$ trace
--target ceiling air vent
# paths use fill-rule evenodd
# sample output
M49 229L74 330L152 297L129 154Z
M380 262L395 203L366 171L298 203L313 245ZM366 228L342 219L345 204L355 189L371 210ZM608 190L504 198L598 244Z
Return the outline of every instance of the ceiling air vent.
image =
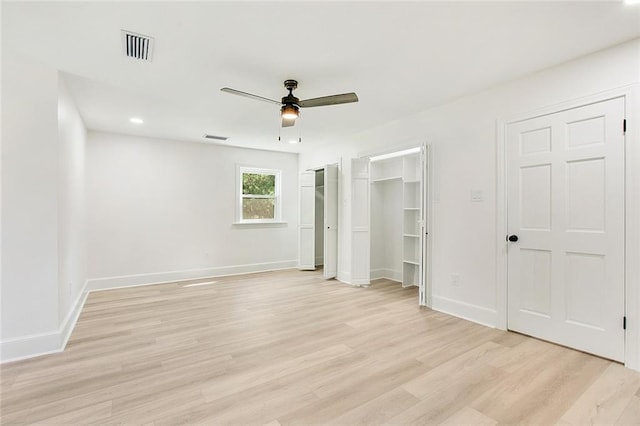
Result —
M205 139L221 141L225 141L230 138L226 137L218 136L213 135L205 134L203 136Z
M154 39L151 37L135 33L125 30L121 30L122 34L123 49L124 53L127 57L148 61L152 61Z

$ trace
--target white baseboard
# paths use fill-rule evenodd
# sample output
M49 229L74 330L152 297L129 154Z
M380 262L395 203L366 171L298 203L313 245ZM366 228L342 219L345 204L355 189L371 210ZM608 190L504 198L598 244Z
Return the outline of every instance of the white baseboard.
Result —
M13 339L5 340L0 342L0 363L10 362L63 351L79 317L85 302L88 294L87 287L87 280L83 286L67 315L60 326L58 330L43 334L32 335Z
M264 272L282 269L296 268L297 260L288 261L220 267L215 267L196 270L166 272L102 278L87 280L68 313L58 330L48 333L32 335L0 341L0 363L10 362L63 351L70 337L90 291L98 291L126 287L130 287L196 279L251 273Z
M61 351L61 334L58 330L50 333L38 334L0 341L0 362L2 363L21 360L47 354L55 353Z
M339 271L336 279L342 283L352 286L357 287L368 287L370 284L370 280L366 279L352 280L351 278L351 274L347 272L342 271L342 272Z
M490 327L495 328L497 323L497 312L494 310L476 305L467 303L444 297L434 295L432 302L432 309L438 311L467 320Z
M160 284L186 280L206 278L277 270L295 268L297 265L297 260L263 263L206 268L200 269L139 274L99 278L88 280L87 290L92 291L103 290L144 285Z
M389 269L383 268L371 270L370 275L370 280L381 279L388 279L393 281L402 282L402 272L398 270Z
M352 281L347 284L358 287L369 286L370 284L370 280L368 279L359 279L357 280L350 280Z
M67 315L60 328L61 340L61 352L65 348L80 315L86 301L89 292L87 289L88 285L88 281L85 281L82 289L78 295L73 305Z

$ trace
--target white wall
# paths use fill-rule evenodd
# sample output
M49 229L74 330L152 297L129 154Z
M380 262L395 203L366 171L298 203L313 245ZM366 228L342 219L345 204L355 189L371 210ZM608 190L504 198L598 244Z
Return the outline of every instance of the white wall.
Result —
M2 56L2 107L2 277L1 300L2 306L1 349L0 360L15 359L59 350L64 346L81 306L82 290L86 280L84 234L84 162L85 130L84 125L63 80L56 70L33 62L5 49Z
M89 288L100 288L242 272L292 267L297 264L298 190L298 155L294 154L226 147L212 144L184 142L93 132L89 132L87 154L88 251ZM236 164L282 170L282 219L288 223L281 225L232 225L236 218Z
M86 263L85 219L85 162L86 128L62 76L60 76L58 83L59 87L58 108L58 212L58 272L59 322L64 325L79 304L78 299L82 297L82 291L87 278Z
M490 325L495 325L497 304L496 290L496 222L497 218L496 199L496 120L619 87L640 82L640 40L635 40L487 90L391 123L380 126L350 138L301 154L299 168L304 169L320 161L332 162L342 157L344 166L357 153L385 152L408 145L407 141L429 142L432 146L433 174L432 212L433 272L433 292L435 308ZM349 167L343 167L341 179L344 197L340 219L347 224L350 214ZM351 266L346 250L340 250L342 275L348 277ZM484 202L470 202L470 190L483 190ZM349 228L340 227L340 242L349 249ZM452 286L449 279L452 272L460 275L459 286ZM640 167L637 153L634 158L636 169Z
M25 340L47 335L49 349L55 349L59 322L58 299L58 246L57 189L58 167L57 122L58 71L28 61L7 49L3 49L2 56L2 230L2 320L1 330L3 359L16 356L21 349L12 347L7 342L15 341L17 345L30 345Z

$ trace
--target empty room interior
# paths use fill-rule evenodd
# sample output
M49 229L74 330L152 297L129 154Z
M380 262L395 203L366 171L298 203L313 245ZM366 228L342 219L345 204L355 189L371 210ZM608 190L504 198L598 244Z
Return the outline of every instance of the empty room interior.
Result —
M369 425L640 424L640 2L636 1L331 1L185 2L1 1L1 161L0 424L47 424Z

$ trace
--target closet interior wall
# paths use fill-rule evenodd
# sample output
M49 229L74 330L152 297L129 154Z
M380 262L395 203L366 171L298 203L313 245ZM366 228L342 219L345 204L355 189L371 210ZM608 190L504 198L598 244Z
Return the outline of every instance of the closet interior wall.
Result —
M402 158L394 158L371 163L371 279L387 278L396 281L402 281L402 249L403 207Z

